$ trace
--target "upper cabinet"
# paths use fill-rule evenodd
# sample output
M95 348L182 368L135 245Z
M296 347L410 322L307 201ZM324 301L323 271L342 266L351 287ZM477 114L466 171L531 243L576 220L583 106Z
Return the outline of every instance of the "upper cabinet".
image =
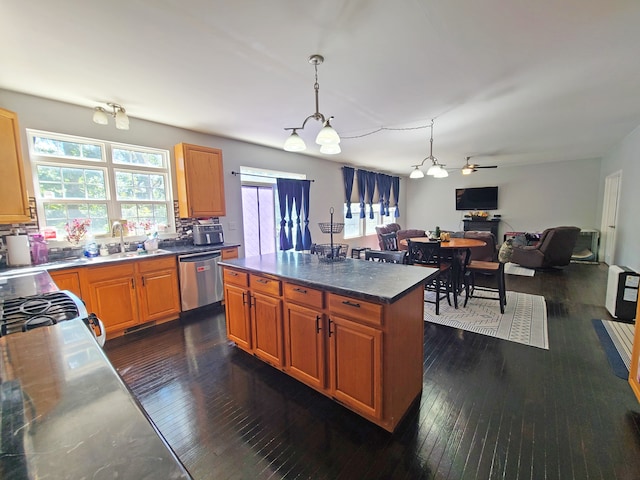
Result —
M20 135L17 115L13 112L0 108L0 224L31 222L29 208L21 149Z
M176 174L178 194L179 214L181 218L196 218L226 215L223 168L222 151L217 149L183 143L174 146L176 165Z

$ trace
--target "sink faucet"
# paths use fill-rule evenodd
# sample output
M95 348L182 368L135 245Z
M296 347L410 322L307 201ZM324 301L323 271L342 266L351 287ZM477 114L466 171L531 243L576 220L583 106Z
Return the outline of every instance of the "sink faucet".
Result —
M114 221L112 225L112 237L114 237L117 230L118 231L119 229L120 243L120 252L123 253L125 252L125 247L123 235L123 229L124 231L122 224L118 221Z

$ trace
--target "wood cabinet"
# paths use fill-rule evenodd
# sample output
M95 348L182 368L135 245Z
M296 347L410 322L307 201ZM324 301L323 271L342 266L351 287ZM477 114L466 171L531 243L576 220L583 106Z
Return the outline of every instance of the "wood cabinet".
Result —
M244 349L389 431L393 431L422 389L423 331L423 289L421 285L408 291L392 303L381 303L329 292L320 288L311 288L288 279L260 275L237 268L224 267L225 294L228 338Z
M59 289L70 291L82 299L82 293L80 283L80 271L76 269L61 269L48 272Z
M161 322L178 318L180 311L180 299L175 256L141 260L86 268L82 280L82 288L89 311L95 313L104 323L108 338L121 335L127 330L151 322Z
M181 143L174 147L178 196L179 214L181 218L196 218L226 215L224 188L224 179L222 151L218 149Z
M223 248L221 251L221 256L222 260L232 259L240 257L239 256L238 251L238 247L233 247L229 248Z
M31 221L30 215L21 149L20 134L17 115L13 112L0 108L0 224L23 223Z
M629 377L628 381L638 401L640 401L640 301L637 304L634 339L632 350L630 369Z

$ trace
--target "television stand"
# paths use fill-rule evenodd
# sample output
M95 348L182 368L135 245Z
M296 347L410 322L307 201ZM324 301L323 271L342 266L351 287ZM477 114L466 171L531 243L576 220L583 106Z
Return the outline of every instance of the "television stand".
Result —
M463 219L464 231L490 231L494 236L497 241L498 237L498 231L500 219L483 220Z

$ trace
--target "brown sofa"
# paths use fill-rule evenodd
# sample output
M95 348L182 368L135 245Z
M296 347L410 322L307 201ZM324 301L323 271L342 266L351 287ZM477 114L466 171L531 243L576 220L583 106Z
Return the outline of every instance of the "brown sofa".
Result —
M524 267L533 268L547 268L565 266L569 264L580 230L578 227L568 226L561 226L547 229L541 234L540 239L536 245L530 246L524 246L514 245L511 262L516 263Z
M399 224L395 223L391 223L386 225L376 226L376 230L380 249L384 251L384 246L382 241L381 234L383 234L395 232L397 236L397 242L399 250L407 250L407 246L401 244L401 240L413 237L422 237L426 236L426 231L418 229L407 229L403 230Z

